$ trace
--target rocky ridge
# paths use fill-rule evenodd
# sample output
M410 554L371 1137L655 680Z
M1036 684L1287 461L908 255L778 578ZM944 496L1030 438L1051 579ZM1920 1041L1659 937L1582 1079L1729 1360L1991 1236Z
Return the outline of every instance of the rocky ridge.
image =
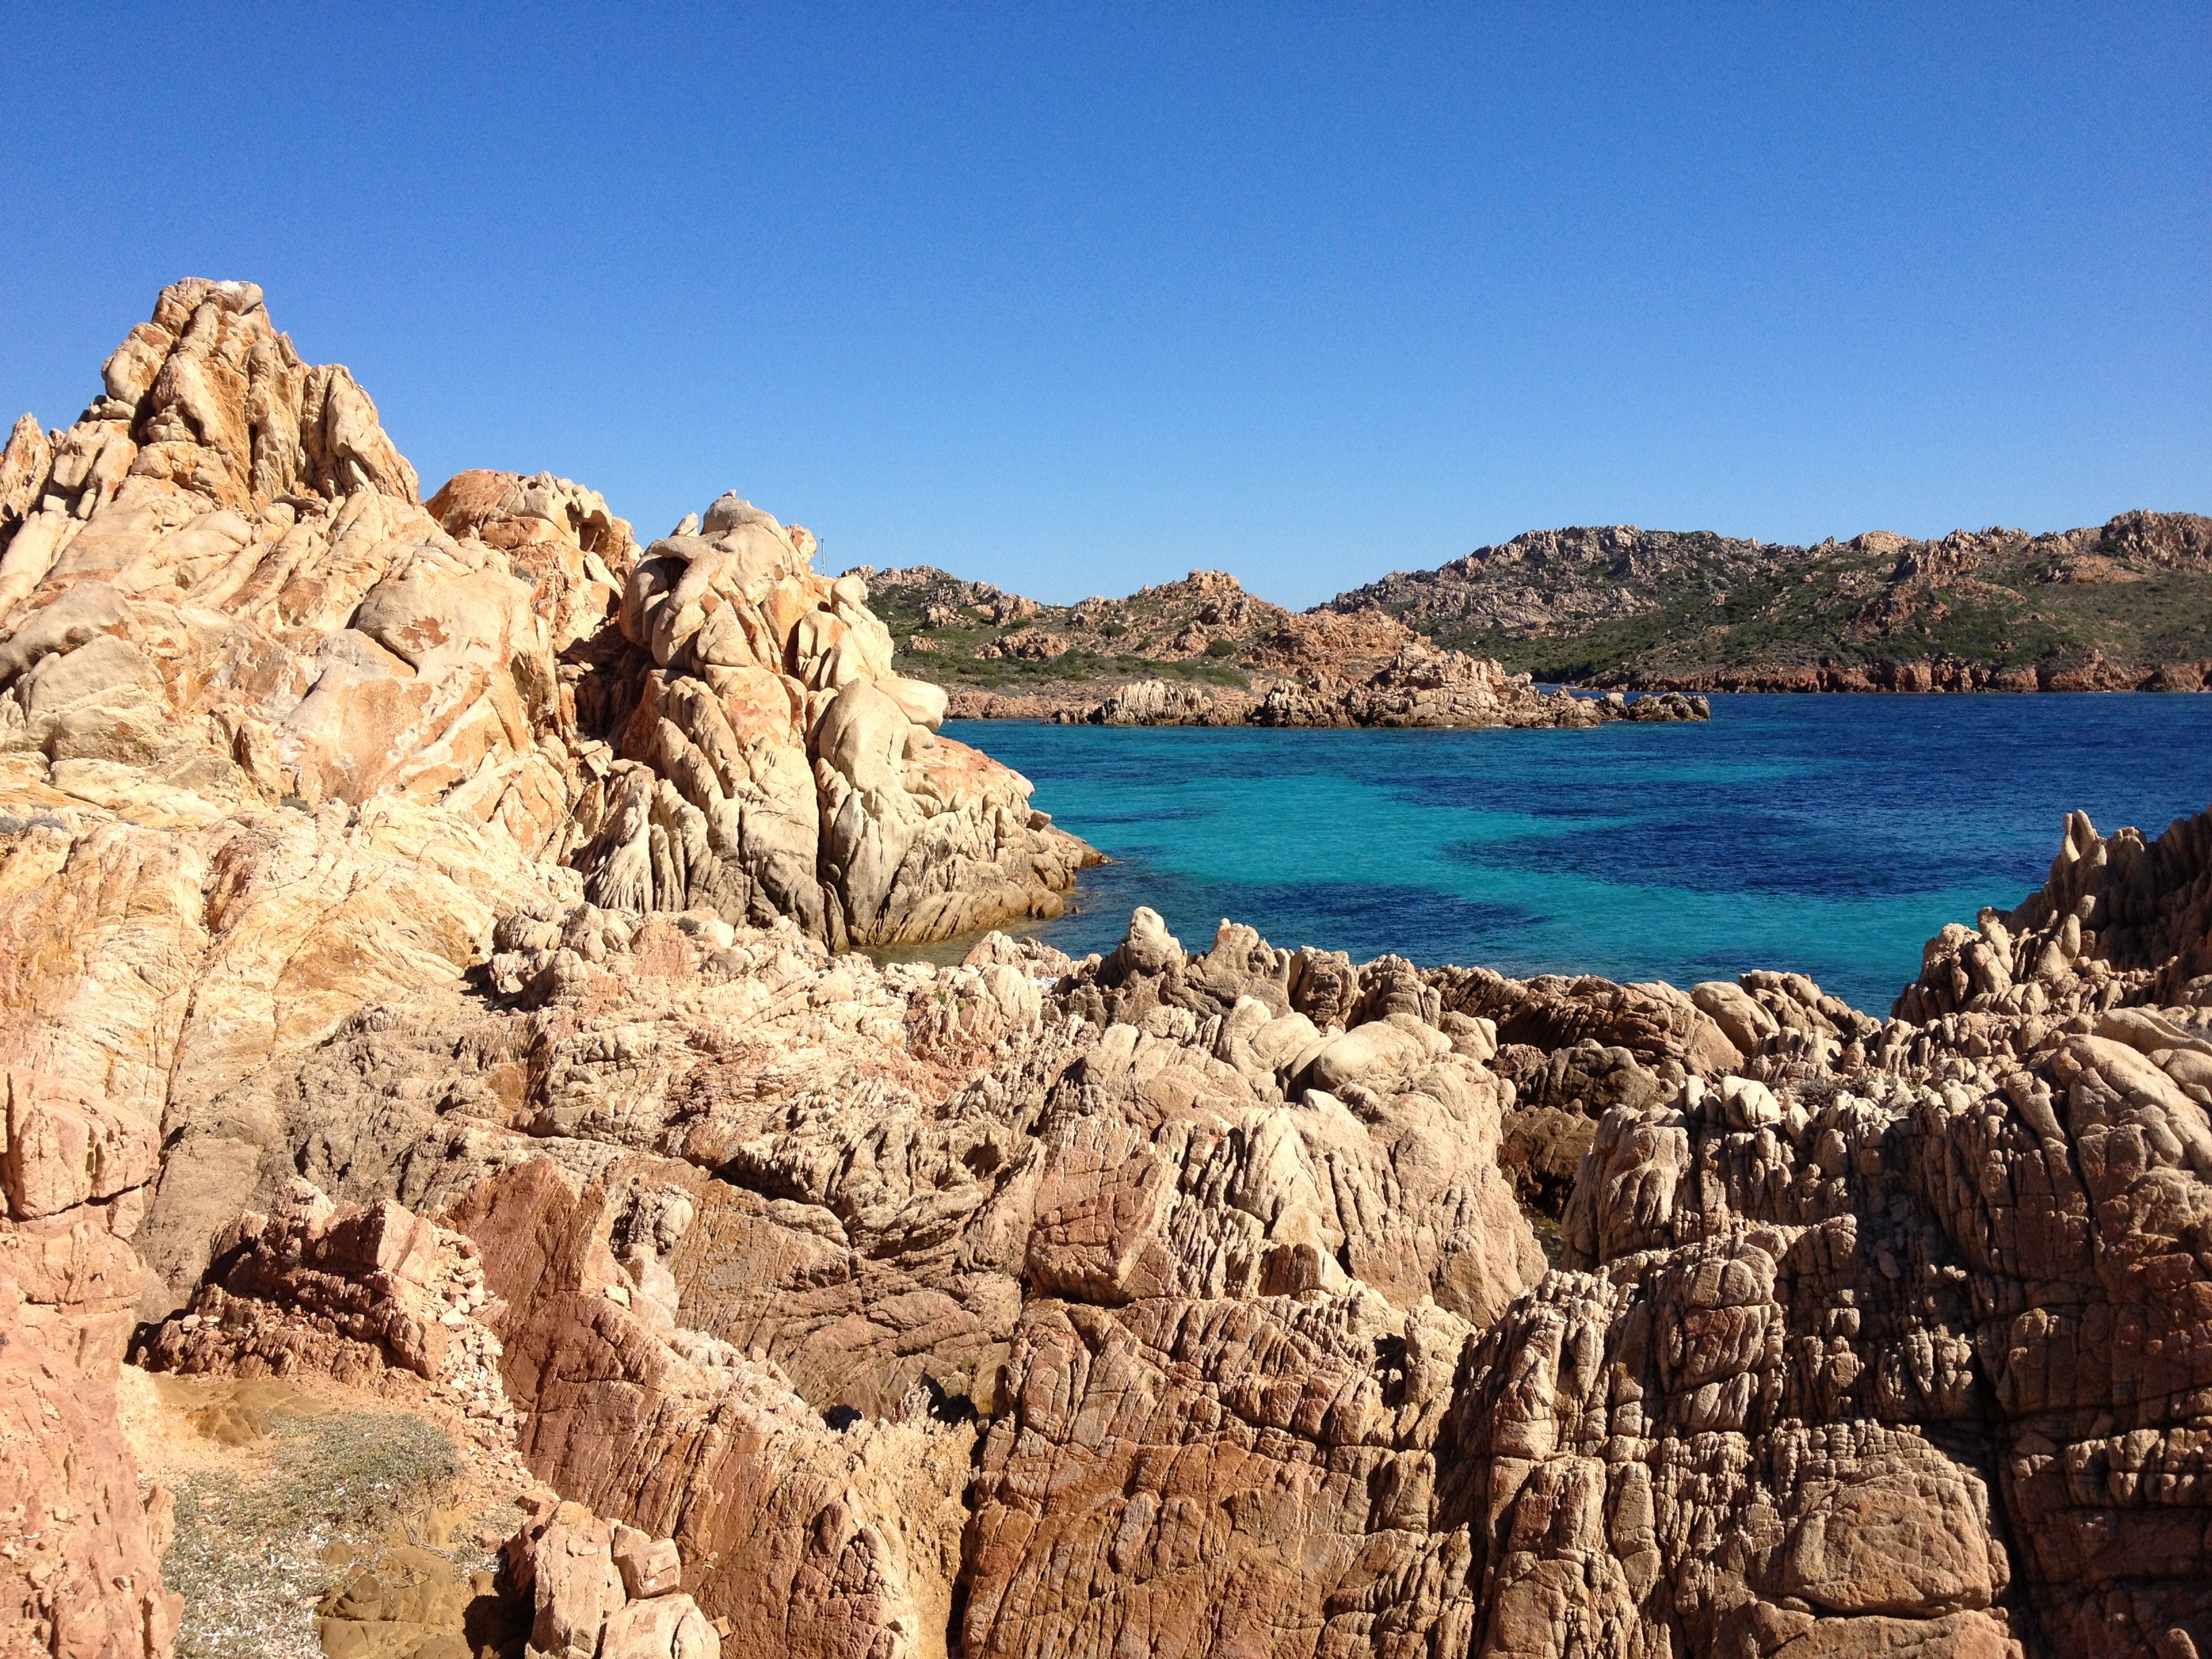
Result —
M319 1041L361 1006L460 975L489 955L499 915L592 901L615 911L707 906L743 922L787 915L834 942L926 939L1055 908L1090 850L1031 811L1026 780L933 732L942 696L888 672L889 641L858 584L811 574L811 538L730 495L643 551L595 494L557 477L463 473L428 502L345 370L306 367L246 283L178 283L107 362L104 396L64 433L20 423L5 458L9 510L0 587L0 1061L155 1124L172 1147L148 1224L157 1258L177 1235L198 1253L252 1193L264 1130L212 1104L274 1054Z
M1808 548L1626 526L1534 531L1428 571L1395 573L1328 602L1339 613L1381 609L1449 645L1492 656L1540 677L1642 690L1805 691L2197 690L2212 680L2212 520L2197 514L2130 512L2099 526L2042 535L1996 528L1920 541L1881 531Z
M1226 572L1194 571L1184 580L1144 589L1123 600L1087 599L1072 607L1045 607L987 584L963 582L929 566L863 574L877 584L896 623L908 624L900 669L946 687L951 714L963 719L1036 719L1066 724L1167 726L1583 727L1617 719L1674 720L1707 718L1703 701L1678 696L1594 701L1536 690L1526 675L1509 675L1495 661L1436 647L1382 610L1293 614L1249 595Z
M339 810L346 828L392 814L511 843L518 866L573 866L596 901L633 908L711 902L739 921L789 914L836 942L927 938L1050 905L1085 852L1031 821L1024 780L934 734L943 696L890 672L890 643L859 582L811 573L812 537L729 495L642 551L596 494L552 477L465 472L422 505L413 474L345 370L305 367L248 283L177 283L106 365L106 394L64 433L19 422L0 467L11 518L0 530L0 776L12 821L50 815L82 837L110 823L190 834L272 809Z
M1217 723L1236 723L1260 705L1276 680L1353 682L1372 676L1407 645L1498 663L1505 674L1638 692L2199 690L2212 681L2212 520L2197 514L2130 512L2101 526L2038 536L2000 527L1921 541L1881 531L1807 547L1625 526L1534 530L1429 571L1395 572L1297 615L1246 595L1225 573L1204 572L1127 597L1054 608L927 567L884 572L902 671L945 685L963 716L1085 719L1133 680L1163 679L1164 699L1179 709L1213 708Z

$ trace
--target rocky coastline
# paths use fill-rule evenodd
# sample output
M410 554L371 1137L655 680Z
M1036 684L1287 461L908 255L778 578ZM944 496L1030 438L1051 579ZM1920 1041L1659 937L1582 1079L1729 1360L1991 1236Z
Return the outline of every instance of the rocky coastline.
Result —
M1030 809L1025 779L938 735L944 694L891 672L891 644L859 580L815 574L813 537L728 494L644 549L594 491L553 477L465 471L428 501L346 369L305 365L250 284L196 280L172 286L102 368L105 392L69 429L46 434L26 416L0 456L0 788L15 818L51 818L133 860L143 833L198 837L195 858L254 860L234 831L258 813L254 844L342 842L358 862L410 857L442 838L483 884L542 885L545 868L573 868L592 901L619 909L712 908L755 923L787 914L835 945L938 939L1022 915L1052 914L1091 851Z
M1060 609L922 568L853 573L880 585L894 619L909 630L897 659L901 671L945 686L954 718L1123 726L1202 726L1585 728L1614 720L1679 720L1709 719L1709 707L1694 696L1582 698L1537 689L1528 674L1510 674L1494 659L1443 648L1380 610L1294 614L1248 594L1228 573L1202 570L1115 601L1097 599Z
M2203 690L2212 682L2212 520L2196 514L2133 511L2094 526L2038 535L1998 526L1923 540L1879 531L1807 547L1621 525L1533 531L1430 570L1395 573L1327 602L1337 612L1383 611L1450 646L1489 653L1545 678L1599 685L1686 690L1951 691Z
M2075 665L2043 664L2001 668L1949 657L1860 664L1762 665L1684 672L1610 672L1594 677L1591 684L1636 692L1883 693L1897 694L1977 693L2195 692L2212 690L2212 660L2160 662L2148 666L2116 664L2094 654Z
M2190 514L2131 512L2099 526L2038 536L2014 530L1960 531L1926 542L1878 531L1808 548L1621 526L1534 531L1428 571L1397 572L1297 614L1248 594L1227 572L1203 571L1124 597L1054 607L927 567L865 573L884 585L902 671L943 685L967 707L1086 710L1140 678L1168 678L1190 702L1207 685L1224 711L1264 701L1273 683L1336 684L1370 678L1406 647L1496 662L1502 675L1626 692L2176 692L2212 690L2212 519Z
M1710 719L1710 705L1704 696L1666 691L1583 697L1533 687L1526 675L1507 676L1496 662L1455 653L1407 648L1372 676L1354 679L1329 675L1277 680L1248 690L1144 678L1123 684L1099 697L1085 692L954 692L948 697L948 715L963 720L1022 719L1073 725L1461 729L1486 727L1582 729L1616 720L1673 722Z
M938 733L948 699L896 671L863 579L813 574L811 538L730 495L645 549L592 492L555 477L465 472L428 500L345 370L305 366L246 285L184 283L108 362L104 398L59 436L19 426L0 483L0 1652L101 1659L320 1652L333 1659L633 1659L1493 1655L2185 1656L2212 1650L2212 811L2150 836L2070 817L2043 888L1936 937L1886 1015L1773 969L1686 988L1350 957L1223 922L1189 945L1140 908L1116 949L1080 960L988 928L1054 908L1090 852L1032 808L1027 781ZM1363 674L1298 692L1324 710L1521 706L1525 680L1401 641ZM854 945L972 935L957 964L874 961Z

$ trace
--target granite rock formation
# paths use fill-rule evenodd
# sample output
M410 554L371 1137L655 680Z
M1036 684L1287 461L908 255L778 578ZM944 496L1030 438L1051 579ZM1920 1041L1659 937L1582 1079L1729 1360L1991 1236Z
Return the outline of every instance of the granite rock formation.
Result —
M675 1543L597 1516L576 1504L540 1504L527 1525L503 1547L510 1594L528 1598L532 1614L529 1648L550 1659L720 1659L722 1638L690 1595L677 1589L683 1573Z
M1048 607L926 567L860 574L884 586L905 635L902 669L945 687L954 716L1111 725L1462 726L1589 726L1615 719L1666 720L1706 718L1704 700L1672 695L1595 701L1536 691L1527 675L1510 675L1494 660L1443 649L1381 609L1294 614L1249 595L1226 572L1194 570L1184 580L1146 588L1121 600L1087 599L1073 607ZM1004 684L1006 672L1025 665L1036 671Z
M673 1544L702 1617L802 1654L1288 1651L2172 1653L2212 1638L2193 1466L2195 1232L2212 1024L2200 1010L2209 814L2151 842L2072 823L2049 885L2010 915L1930 942L1928 972L1885 1023L1776 971L1676 990L1285 951L1231 924L1194 953L1141 910L1115 951L1081 963L994 937L952 969L834 959L794 926L736 930L705 912L636 919L590 908L500 923L491 997L448 985L387 1006L258 1085L289 1104L281 1158L362 1202L394 1194L471 1240L523 1455L563 1498ZM1506 1186L1516 1123L1541 1151L1511 1172L1559 1214L1559 1265L1547 1273ZM1990 986L1990 927L2002 927L2035 994Z
M1927 542L1881 531L1804 548L1710 534L1597 526L1530 532L1429 571L1399 572L1336 597L1328 607L1347 614L1381 608L1443 643L1492 656L1541 677L1649 690L1734 691L2199 690L2212 681L2212 519L2188 513L2129 512L2102 526L2035 536L2015 529L1960 530Z
M563 1639L581 1644L611 1616L617 1539L663 1540L688 1609L653 1629L807 1655L1240 1652L2177 1654L2212 1638L2195 1455L2197 1213L2211 1156L2203 980L2209 813L2149 841L2073 822L2046 889L1931 943L1923 978L1881 1022L1783 972L1676 990L1280 950L1231 923L1195 953L1142 910L1115 951L1081 963L994 935L952 968L836 957L792 921L736 928L706 909L640 917L587 905L501 918L483 985L443 981L390 1000L232 1091L219 1109L268 1122L267 1207L219 1239L204 1285L150 1344L157 1363L334 1367L428 1382L429 1312L510 1415L483 1419L563 1501L583 1556ZM1512 1180L1559 1218L1553 1267L1510 1200ZM1996 986L1993 928L2023 975Z
M502 921L491 997L441 986L380 1009L252 1085L287 1114L265 1168L278 1201L217 1241L206 1282L152 1342L149 1363L444 1372L423 1338L431 1243L464 1234L473 1271L449 1316L492 1333L521 1451L538 1476L596 1513L677 1542L688 1594L748 1652L775 1640L801 1654L941 1653L974 1580L968 1495L980 1431L1012 1411L1036 1346L1063 1316L1150 1333L1176 1309L1238 1337L1206 1358L1228 1388L1252 1341L1273 1352L1317 1320L1393 1348L1407 1328L1460 1335L1497 1316L1544 1265L1495 1161L1503 1090L1481 1063L1492 1041L1479 1019L1444 1016L1409 965L1281 951L1235 927L1194 956L1143 912L1120 951L1084 965L995 938L953 969L833 958L789 921L760 933L698 912L644 921L582 906L556 921ZM301 1167L341 1198L336 1210L288 1173Z
M1667 691L1631 698L1618 691L1596 698L1538 690L1526 675L1508 675L1497 661L1434 648L1416 639L1373 671L1353 676L1334 667L1306 667L1293 678L1255 678L1250 688L1221 687L1152 678L1122 684L1096 702L1083 694L954 694L950 707L961 718L1033 718L1060 723L1115 726L1261 726L1278 727L1588 728L1614 720L1679 721L1710 719L1707 699Z
M142 1496L138 1470L118 1425L115 1388L131 1329L142 1268L130 1240L143 1212L155 1163L154 1134L142 1121L27 1073L0 1073L0 1185L6 1204L0 1226L0 1652L64 1659L167 1659L177 1627L179 1599L163 1589L159 1570L170 1510L168 1495L156 1486Z
M65 432L18 422L0 472L0 1060L159 1124L169 1150L145 1238L173 1287L254 1191L266 1125L213 1113L210 1104L276 1055L319 1041L361 1007L458 977L487 957L498 916L594 901L617 910L712 906L738 922L787 915L835 942L927 939L1054 908L1089 849L1030 809L1026 780L933 732L942 698L888 672L889 644L859 585L811 573L811 538L732 497L643 553L596 493L550 476L462 473L427 503L368 396L343 368L305 365L249 283L176 283L104 368L104 394Z
M580 856L588 896L600 906L637 912L706 907L755 925L787 914L837 945L942 939L1021 915L1052 915L1091 851L1030 809L1027 780L936 732L946 707L939 688L892 673L890 635L867 610L866 585L849 575L832 582L811 573L813 539L734 496L721 497L698 523L652 545L628 575L618 619L628 652L589 686L581 713L594 728L618 733L615 757L577 811L595 837Z
M151 1371L243 1377L320 1376L367 1392L440 1399L480 1444L500 1447L512 1441L515 1418L504 1394L500 1342L477 1315L489 1299L474 1242L416 1216L391 1199L340 1206L303 1178L286 1182L270 1212L246 1211L212 1242L208 1274L185 1306L152 1329L137 1352L137 1363Z
M2106 842L2075 817L2046 887L2012 913L1931 941L1925 972L1878 1034L1811 1005L1837 1031L1759 1030L1714 987L1699 998L1762 1049L1733 1076L1685 1079L1660 1100L1618 1104L1601 1120L1565 1217L1565 1267L1486 1337L1473 1369L1464 1489L1492 1515L1486 1564L1493 1629L1644 1644L1669 1626L1701 1650L1883 1650L2188 1654L2212 1639L2200 1491L2190 1473L2203 1398L2197 1348L2207 1036L2194 968L2204 941L2207 814L2148 842L2130 830Z
M69 434L18 428L0 478L0 1059L7 1076L0 1579L6 1644L46 1655L161 1655L177 1624L156 1566L167 1515L117 1433L112 1393L136 1317L146 1364L198 1379L316 1378L446 1414L477 1459L519 1461L543 1487L502 1574L540 1653L873 1659L1044 1655L2187 1655L2212 1648L2203 1443L2212 1416L2212 812L2149 837L2073 821L2042 890L1938 936L1887 1021L1778 970L1677 989L1281 948L1227 921L1197 950L1140 908L1116 949L1084 961L993 933L955 964L881 963L832 948L1030 911L1083 854L1030 811L1020 781L933 733L939 699L893 672L864 591L811 573L811 538L731 496L643 550L591 492L555 477L465 473L426 503L350 376L301 366L248 289L183 284L110 363L107 396ZM330 1586L325 1641L433 1655L428 1604L371 1566ZM1399 644L1359 684L1450 701Z

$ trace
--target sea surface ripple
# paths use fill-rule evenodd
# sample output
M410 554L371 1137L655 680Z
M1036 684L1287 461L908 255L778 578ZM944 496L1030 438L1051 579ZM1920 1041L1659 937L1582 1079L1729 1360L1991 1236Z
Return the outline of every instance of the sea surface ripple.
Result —
M2150 833L2212 804L2212 695L1863 696L1716 696L1711 722L1567 731L1297 731L1058 726L1015 722L948 722L946 732L1023 771L1036 784L1036 804L1115 860L1085 875L1070 915L1027 930L1076 956L1113 946L1134 905L1151 904L1193 950L1204 949L1224 916L1254 926L1273 942L1486 966L1516 975L1559 971L1686 984L1761 967L1798 970L1876 1014L1917 974L1921 945L1948 921L1971 921L1982 904L2011 908L2045 878L2067 810L2087 809L2102 831L2130 823Z

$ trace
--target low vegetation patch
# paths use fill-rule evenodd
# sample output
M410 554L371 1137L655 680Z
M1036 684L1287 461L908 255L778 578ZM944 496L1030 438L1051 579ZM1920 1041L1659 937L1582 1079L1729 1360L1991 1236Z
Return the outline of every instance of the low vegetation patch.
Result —
M402 1531L416 1531L458 1482L463 1468L454 1442L438 1427L409 1413L375 1413L302 1418L270 1413L265 1469L255 1474L216 1468L187 1474L174 1480L177 1532L162 1565L165 1584L185 1598L176 1650L178 1659L319 1659L313 1606L333 1577L336 1561Z

